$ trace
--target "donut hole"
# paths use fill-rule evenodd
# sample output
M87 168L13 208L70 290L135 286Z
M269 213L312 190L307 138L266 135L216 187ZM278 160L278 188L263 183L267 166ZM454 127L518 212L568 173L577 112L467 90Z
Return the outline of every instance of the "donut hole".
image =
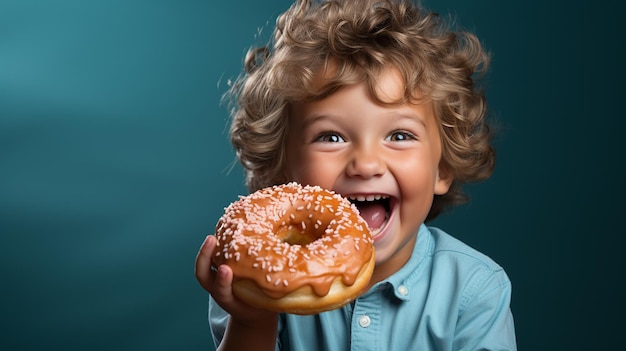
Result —
M299 245L303 246L313 242L318 238L310 234L303 232L292 226L285 227L280 228L276 234L279 239L283 242L287 243L290 245Z

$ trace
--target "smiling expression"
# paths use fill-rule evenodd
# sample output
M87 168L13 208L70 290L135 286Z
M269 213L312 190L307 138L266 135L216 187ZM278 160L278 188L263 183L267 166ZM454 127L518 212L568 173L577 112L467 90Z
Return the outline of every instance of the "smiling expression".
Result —
M428 214L435 194L445 194L453 180L440 168L441 150L441 137L431 101L422 98L420 102L389 105L381 105L369 95L366 82L343 87L331 95L320 100L292 105L290 111L290 131L287 142L287 160L285 172L287 179L304 184L318 185L343 195L355 203L370 226L374 236L376 252L376 266L372 284L394 273L404 265L411 255L419 227ZM384 101L394 101L403 95L404 89L400 75L393 69L386 69L377 79L376 94Z

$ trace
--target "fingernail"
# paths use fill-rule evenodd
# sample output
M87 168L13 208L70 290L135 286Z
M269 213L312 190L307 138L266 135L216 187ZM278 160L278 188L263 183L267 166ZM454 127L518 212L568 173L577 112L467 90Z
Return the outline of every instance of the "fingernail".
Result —
M223 279L224 278L227 276L227 272L224 266L223 265L219 267L218 268L218 274L219 278Z
M205 245L209 239L212 235L207 235L204 240L202 245Z

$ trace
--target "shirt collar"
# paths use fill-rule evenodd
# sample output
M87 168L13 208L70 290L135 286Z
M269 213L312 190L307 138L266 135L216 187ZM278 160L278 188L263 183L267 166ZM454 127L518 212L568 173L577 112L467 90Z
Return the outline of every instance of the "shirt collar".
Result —
M422 224L418 230L417 239L410 258L405 265L396 272L386 279L375 285L375 289L388 289L392 290L395 297L403 301L408 301L411 297L414 284L418 277L421 270L422 264L426 258L432 256L432 236L428 227Z

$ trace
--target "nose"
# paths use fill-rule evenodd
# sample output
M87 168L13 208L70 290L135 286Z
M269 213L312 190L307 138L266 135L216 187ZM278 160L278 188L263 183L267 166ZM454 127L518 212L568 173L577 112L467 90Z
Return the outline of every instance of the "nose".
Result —
M350 177L355 177L367 179L383 175L386 170L386 165L379 151L374 147L368 146L370 147L360 147L352 152L346 168L346 174Z

